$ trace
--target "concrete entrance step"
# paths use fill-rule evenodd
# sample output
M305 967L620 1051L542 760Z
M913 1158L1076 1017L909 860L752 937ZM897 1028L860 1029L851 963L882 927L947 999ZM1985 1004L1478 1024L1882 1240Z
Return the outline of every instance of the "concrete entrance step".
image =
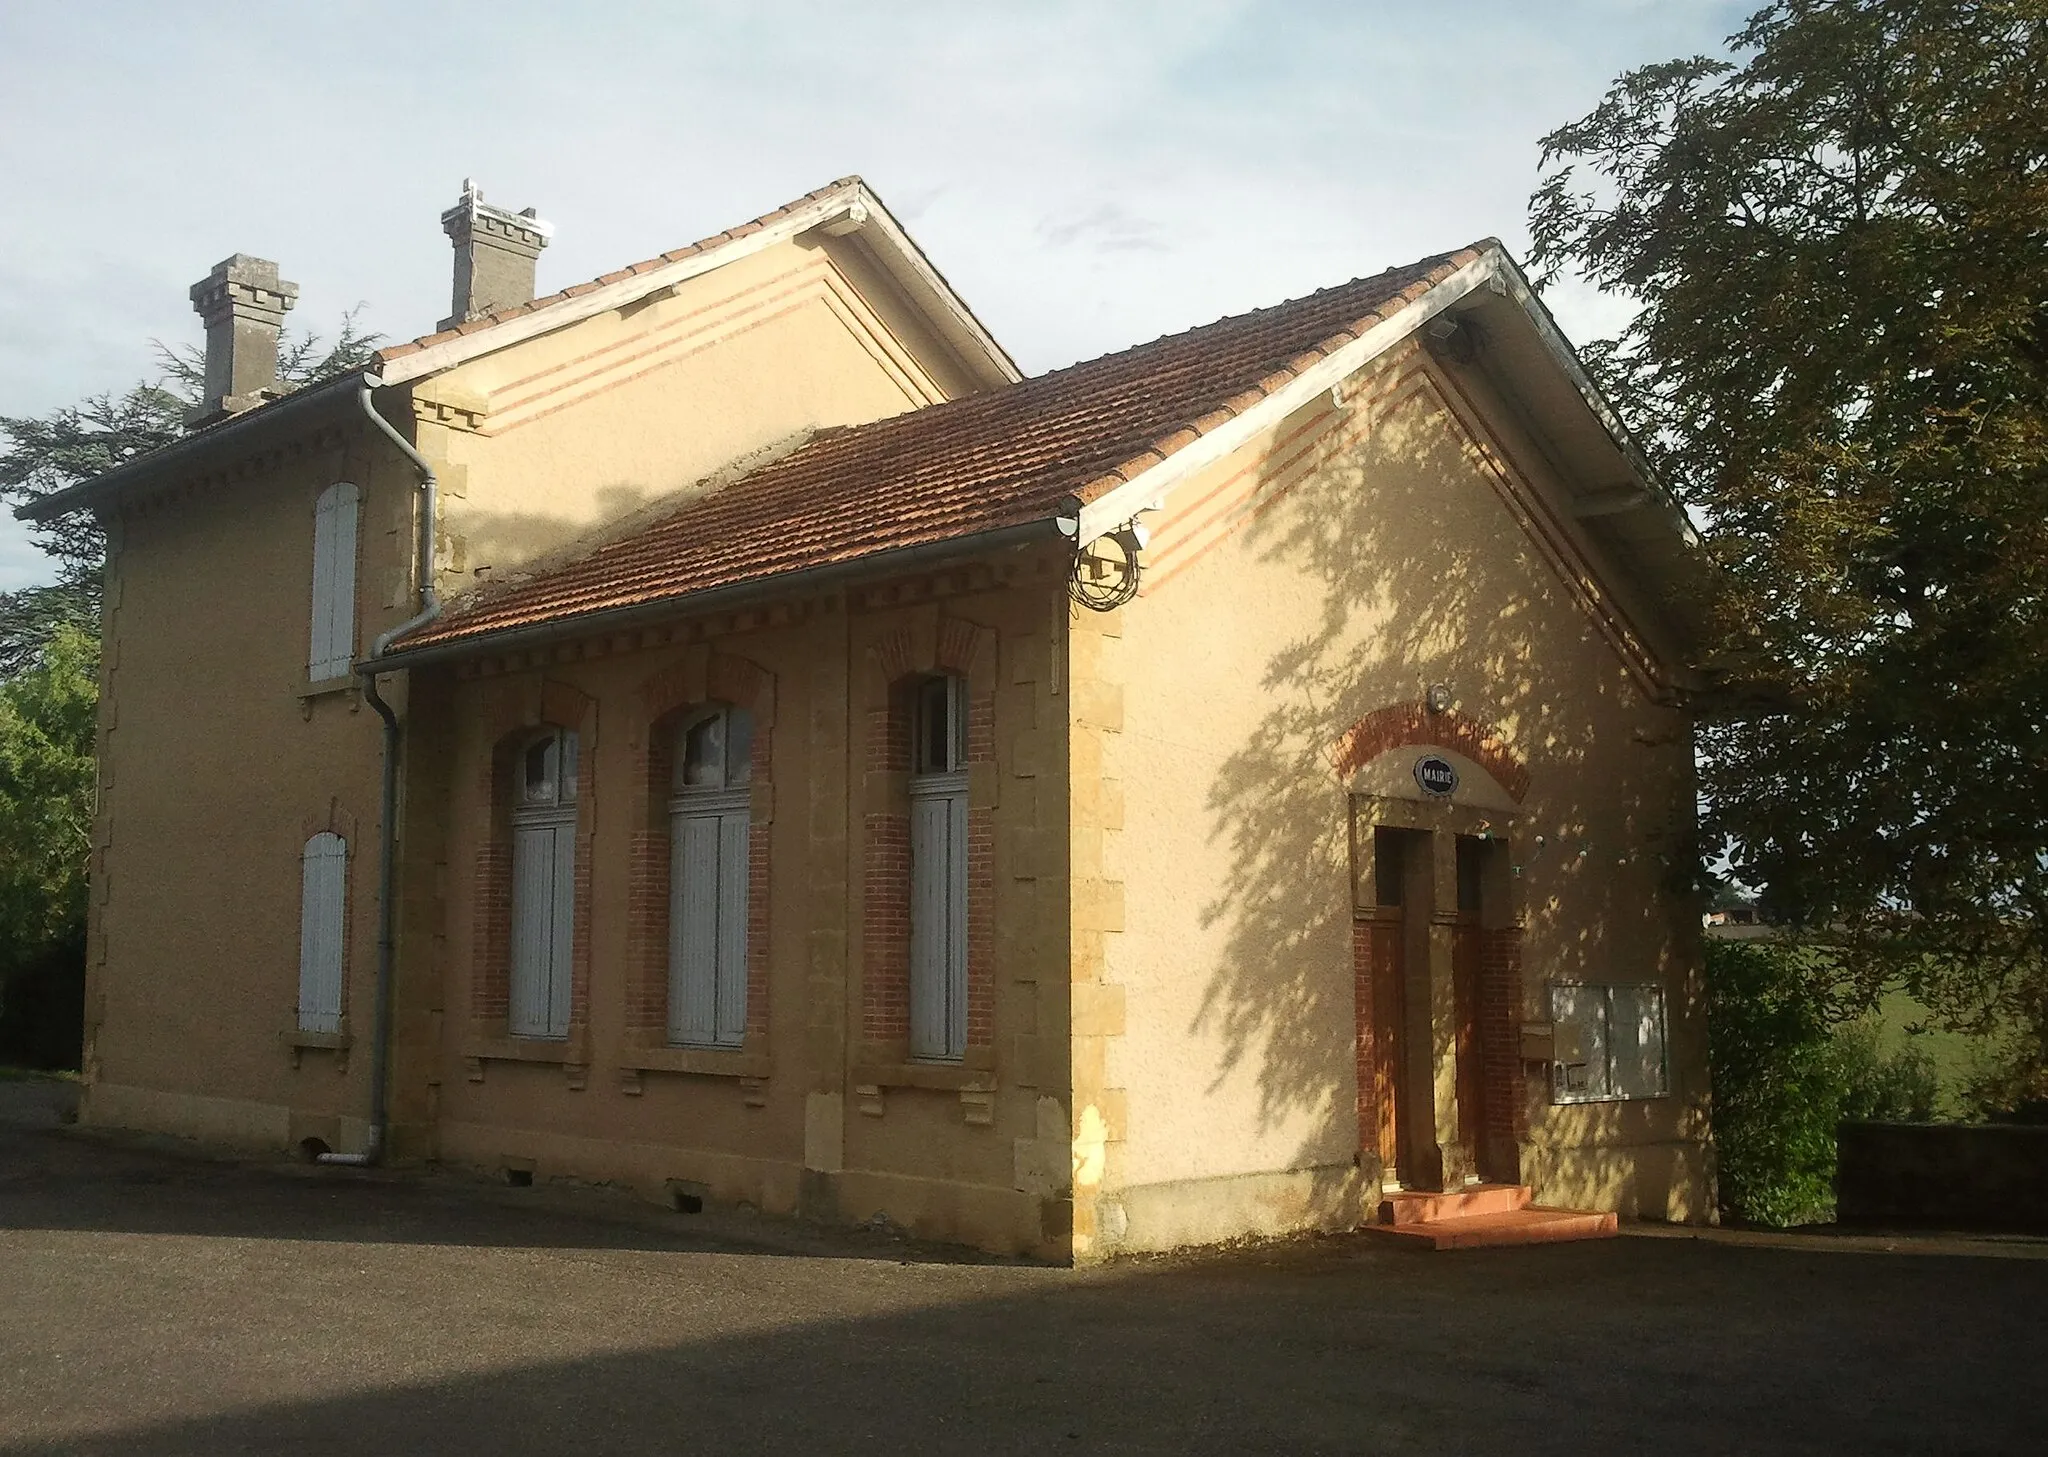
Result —
M1388 1194L1379 1209L1380 1224L1392 1226L1405 1226L1451 1218L1510 1212L1530 1207L1532 1190L1527 1185L1475 1184L1456 1191L1401 1191Z
M1370 1232L1384 1239L1402 1241L1416 1248L1437 1250L1526 1245L1614 1237L1619 1231L1615 1213L1558 1209L1527 1205L1488 1213L1462 1214L1420 1222L1369 1226Z

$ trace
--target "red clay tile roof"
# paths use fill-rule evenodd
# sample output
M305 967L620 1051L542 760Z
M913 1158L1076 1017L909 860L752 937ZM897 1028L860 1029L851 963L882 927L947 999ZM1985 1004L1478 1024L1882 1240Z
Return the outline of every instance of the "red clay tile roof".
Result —
M712 250L724 244L759 231L786 216L841 190L863 185L861 177L854 175L836 180L748 222L686 246L625 267L588 282L576 284L548 296L497 310L444 330L380 350L375 357L381 365L437 344L475 333L590 292L598 288Z
M399 651L479 639L496 632L618 609L643 607L799 570L1048 519L1121 485L1267 397L1294 376L1379 323L1494 245L1490 241L983 393L824 435L729 485L693 499L653 525L529 581L481 591L399 644Z

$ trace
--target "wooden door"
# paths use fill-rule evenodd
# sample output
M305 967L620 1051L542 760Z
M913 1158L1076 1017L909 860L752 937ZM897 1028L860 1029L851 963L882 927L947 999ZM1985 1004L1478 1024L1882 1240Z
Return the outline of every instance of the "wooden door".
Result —
M1483 1146L1485 1119L1480 1030L1482 931L1476 915L1463 914L1452 932L1452 967L1456 1025L1455 1036L1457 1123L1459 1140L1477 1155Z
M1404 1165L1401 1115L1406 1013L1405 972L1405 924L1397 907L1368 922L1364 930L1371 942L1373 1045L1372 1071L1378 1127L1377 1134L1379 1156L1384 1170L1395 1171Z

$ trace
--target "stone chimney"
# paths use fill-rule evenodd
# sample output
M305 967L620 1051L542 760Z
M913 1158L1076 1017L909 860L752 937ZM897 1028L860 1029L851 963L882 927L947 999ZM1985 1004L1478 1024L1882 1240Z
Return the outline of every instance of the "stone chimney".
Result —
M278 394L279 339L283 317L297 302L298 285L281 280L277 263L238 253L216 265L207 277L191 287L189 296L206 329L203 399L187 412L187 426L194 428L251 408Z
M460 201L441 215L441 223L454 248L452 314L437 327L447 329L494 311L531 302L535 294L536 259L553 234L551 225L539 219L533 207L516 214L484 204L481 192L470 179L465 179Z

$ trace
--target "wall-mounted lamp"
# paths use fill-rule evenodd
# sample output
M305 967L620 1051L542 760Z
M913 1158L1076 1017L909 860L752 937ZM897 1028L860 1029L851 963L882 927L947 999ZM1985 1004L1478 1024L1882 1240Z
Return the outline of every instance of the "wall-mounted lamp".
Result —
M1110 611L1129 603L1137 594L1141 569L1141 553L1150 539L1149 527L1133 519L1076 550L1069 579L1069 595L1079 604L1095 611ZM1114 550L1104 551L1105 544Z

